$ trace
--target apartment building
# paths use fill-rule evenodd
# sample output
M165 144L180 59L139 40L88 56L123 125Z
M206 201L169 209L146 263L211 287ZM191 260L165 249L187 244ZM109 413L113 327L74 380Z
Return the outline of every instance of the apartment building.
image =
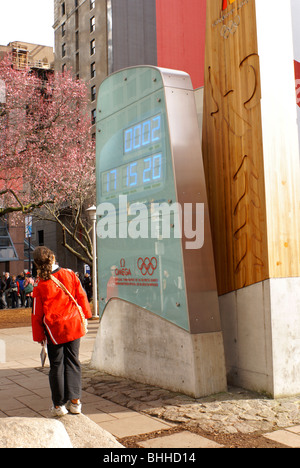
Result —
M54 0L55 10L55 20L54 24L55 38L55 67L56 71L72 70L75 76L85 81L88 85L90 96L90 112L92 126L96 121L96 107L97 93L100 85L107 75L122 68L144 64L157 65L156 40L156 0ZM94 126L91 134L95 134Z
M107 14L106 12L107 0L55 0L54 5L55 59L55 70L62 73L66 70L72 70L74 75L86 82L89 88L90 98L90 112L92 126L95 122L96 116L96 103L97 91L101 83L108 73L107 62Z
M48 46L41 45L18 41L14 41L6 45L0 45L0 60L8 53L12 53L13 63L15 68L20 69L30 68L39 71L43 70L48 71L53 70L54 66L54 55L53 48Z

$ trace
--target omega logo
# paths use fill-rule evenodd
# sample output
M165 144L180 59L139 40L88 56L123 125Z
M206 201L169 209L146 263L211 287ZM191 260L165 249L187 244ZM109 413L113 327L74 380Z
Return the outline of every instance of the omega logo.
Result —
M120 261L120 268L115 269L115 275L118 276L130 276L131 274L131 270L127 268L125 268L125 260L123 257Z

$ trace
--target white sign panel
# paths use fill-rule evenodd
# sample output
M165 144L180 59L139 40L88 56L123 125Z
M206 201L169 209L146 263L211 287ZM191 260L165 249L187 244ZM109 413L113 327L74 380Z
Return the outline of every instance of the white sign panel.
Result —
M26 218L25 216L25 237L28 238L32 237L32 218L31 216L27 216Z

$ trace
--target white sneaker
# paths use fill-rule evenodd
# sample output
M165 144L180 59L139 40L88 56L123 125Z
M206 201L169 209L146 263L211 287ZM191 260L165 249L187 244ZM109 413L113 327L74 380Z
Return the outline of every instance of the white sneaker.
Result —
M65 405L57 407L57 408L53 406L51 409L51 412L54 417L61 417L67 414L68 414L68 412L65 406L63 406Z
M68 401L66 405L67 410L71 413L74 414L80 414L81 412L82 404L80 402L75 404L76 403L72 403L72 401Z

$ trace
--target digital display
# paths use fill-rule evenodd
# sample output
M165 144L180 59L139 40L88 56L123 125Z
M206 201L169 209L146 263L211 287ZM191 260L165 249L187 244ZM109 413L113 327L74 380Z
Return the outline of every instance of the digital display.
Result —
M162 114L157 114L153 116L134 124L126 128L122 131L123 147L123 155L131 161L101 173L101 195L107 199L111 199L121 194L132 194L146 190L159 189L164 181L165 177L165 168L166 164L164 152L162 146L163 135L162 128ZM144 154L143 158L140 154Z
M124 130L124 154L128 155L149 145L161 141L162 134L161 129L161 116L160 114L148 119L143 121L139 123Z
M156 188L160 186L164 178L165 168L165 161L161 153L158 154L147 156L102 173L102 195L105 196L109 195L114 196L120 193L124 193L137 189Z
M99 306L102 314L110 298L117 298L146 309L183 328L189 330L185 285L185 273L183 269L182 240L175 235L177 215L172 208L173 202L177 201L169 123L170 117L166 105L166 98L181 99L166 92L160 69L148 67L134 67L114 73L101 83L98 95L96 144L97 204L97 219L99 286ZM183 155L184 139L179 138L176 130L176 140ZM173 119L178 119L182 129L181 111ZM153 204L158 204L162 209L155 212ZM183 92L182 98L189 100L190 96ZM171 210L165 210L167 202ZM166 80L170 83L169 71Z

